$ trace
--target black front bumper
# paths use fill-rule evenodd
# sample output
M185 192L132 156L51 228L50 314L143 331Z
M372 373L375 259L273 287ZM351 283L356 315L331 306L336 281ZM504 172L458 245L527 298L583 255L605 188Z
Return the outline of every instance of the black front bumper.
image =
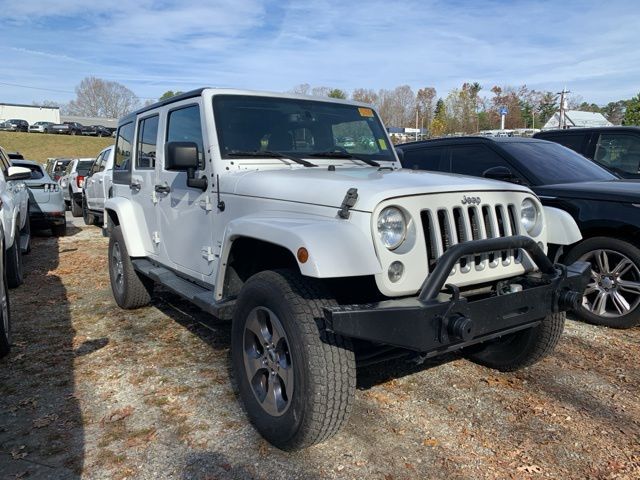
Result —
M582 294L590 278L590 265L584 262L577 262L570 266L553 265L533 240L523 236L513 236L458 244L447 250L424 283L418 296L364 305L344 305L325 310L325 316L330 330L344 336L408 349L434 355L457 349L537 325L546 315L576 308L581 302ZM441 294L445 282L456 262L465 256L518 248L525 250L538 267L539 271L497 282L490 293L469 299L461 296L458 288L452 285L446 285L449 295Z

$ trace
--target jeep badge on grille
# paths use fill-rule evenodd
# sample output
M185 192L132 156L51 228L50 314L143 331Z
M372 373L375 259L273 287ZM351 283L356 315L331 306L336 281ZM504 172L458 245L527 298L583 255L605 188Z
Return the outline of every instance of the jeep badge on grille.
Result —
M461 203L464 205L478 205L482 202L481 201L480 197L467 197L466 194L463 198Z

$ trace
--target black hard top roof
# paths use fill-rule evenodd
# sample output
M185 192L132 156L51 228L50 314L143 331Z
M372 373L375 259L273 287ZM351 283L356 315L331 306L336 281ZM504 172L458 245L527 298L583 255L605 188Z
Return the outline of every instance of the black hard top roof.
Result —
M587 132L585 133L602 132L622 132L629 131L640 132L640 127L636 126L611 126L609 127L593 127L561 129L548 130L539 132L534 135L534 137L542 137L548 134L567 134L565 135Z
M439 144L461 144L484 143L529 143L546 142L546 141L528 137L497 137L475 136L465 136L461 137L445 137L434 139L410 142L397 145L398 148L409 147L430 144L428 145Z

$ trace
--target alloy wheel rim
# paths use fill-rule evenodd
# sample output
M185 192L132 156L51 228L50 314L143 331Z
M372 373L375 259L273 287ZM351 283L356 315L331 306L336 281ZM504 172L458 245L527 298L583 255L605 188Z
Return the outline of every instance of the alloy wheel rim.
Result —
M591 281L587 286L583 296L583 307L588 311L601 317L614 318L620 317L628 314L635 310L640 304L640 269L634 262L625 255L616 251L605 249L599 249L587 253L580 257L579 261L588 261L591 265Z
M245 323L243 338L243 360L248 381L256 400L267 413L273 416L281 416L287 411L293 398L294 384L294 376L292 360L287 335L279 319L272 311L265 307L256 307L249 314Z
M118 242L114 242L113 246L112 257L112 268L114 277L115 285L119 292L123 291L124 276L124 272L121 252L120 247Z

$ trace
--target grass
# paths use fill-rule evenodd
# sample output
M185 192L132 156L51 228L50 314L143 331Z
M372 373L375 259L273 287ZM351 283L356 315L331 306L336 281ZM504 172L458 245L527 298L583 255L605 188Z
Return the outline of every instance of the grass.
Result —
M14 132L0 132L0 145L8 152L18 151L27 159L45 163L48 157L69 157L74 158L78 157L93 158L104 148L114 142L114 138L104 138L49 134Z

